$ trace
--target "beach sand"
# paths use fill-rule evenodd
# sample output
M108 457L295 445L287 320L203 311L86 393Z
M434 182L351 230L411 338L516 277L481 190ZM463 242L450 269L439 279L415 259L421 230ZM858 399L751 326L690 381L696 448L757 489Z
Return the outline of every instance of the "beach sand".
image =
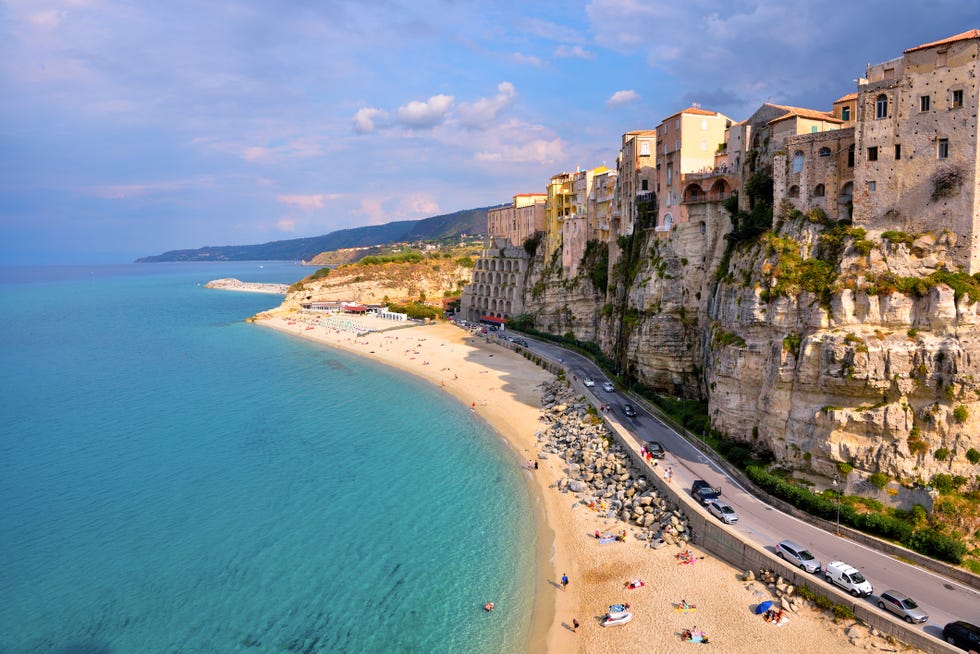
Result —
M696 563L681 566L676 557L679 549L669 546L655 550L628 536L626 542L601 545L593 536L595 529L631 533L635 530L623 522L603 518L579 503L572 493L561 493L550 485L566 476L561 460L553 456L539 460L537 434L547 426L539 420L541 384L554 377L520 355L451 324L437 324L391 330L392 322L371 318L357 319L367 326L390 330L361 336L317 325L312 329L291 317L278 316L259 320L259 324L324 343L407 371L439 386L483 417L513 448L516 466L537 459L541 468L526 472L535 506L539 545L535 605L527 651L533 654L544 652L619 653L644 651L677 652L700 646L680 639L684 629L698 628L706 633L715 652L768 652L779 651L818 654L885 641L877 638L854 638L868 631L849 622L836 625L826 614L810 609L788 614L789 622L777 628L752 612L756 603L773 598L761 582L740 581L741 572L695 548ZM604 627L599 622L608 605L629 601L634 617L629 625ZM677 612L672 606L684 599L698 607L693 613ZM625 581L642 577L647 586L634 590L624 589ZM559 581L565 573L571 581L564 591ZM572 629L573 618L581 624L575 633Z

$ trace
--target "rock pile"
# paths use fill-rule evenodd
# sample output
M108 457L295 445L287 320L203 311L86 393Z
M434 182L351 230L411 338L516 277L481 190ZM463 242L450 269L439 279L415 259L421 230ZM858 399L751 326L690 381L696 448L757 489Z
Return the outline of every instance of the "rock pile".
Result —
M547 459L551 454L565 461L567 475L553 484L559 491L577 494L578 502L609 518L614 518L640 528L635 534L636 539L649 541L651 547L689 542L691 535L686 515L668 503L668 498L658 491L641 470L631 460L626 450L615 441L603 422L573 391L563 380L543 384L541 421L548 423L548 428L537 435L542 448L538 458Z

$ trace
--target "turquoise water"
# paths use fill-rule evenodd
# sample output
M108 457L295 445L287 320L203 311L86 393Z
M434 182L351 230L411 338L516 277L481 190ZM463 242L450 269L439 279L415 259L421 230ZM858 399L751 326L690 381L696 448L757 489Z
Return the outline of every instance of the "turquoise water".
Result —
M0 412L0 653L261 652L513 652L526 635L532 590L527 584L534 551L530 501L515 458L489 428L438 389L366 361L242 321L247 316L279 304L278 296L204 290L205 281L229 275L247 281L292 282L310 271L291 264L234 263L0 269L0 298L6 314L0 325ZM499 608L489 615L479 608L490 598Z

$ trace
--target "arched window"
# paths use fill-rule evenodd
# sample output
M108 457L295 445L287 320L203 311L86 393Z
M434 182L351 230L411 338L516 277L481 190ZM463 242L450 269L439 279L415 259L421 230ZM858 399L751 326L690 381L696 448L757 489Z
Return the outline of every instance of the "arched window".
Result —
M825 197L825 186L822 184L817 184L814 189L813 193L814 197Z
M759 148L761 144L760 136L758 134L754 136L753 143L753 148Z
M792 165L793 165L793 172L798 173L802 172L805 157L803 151L798 150L794 153Z
M788 194L790 198L799 198L800 192L799 186L794 185L789 188Z
M670 231L672 224L672 214L668 213L664 215L663 230L666 231Z
M888 101L886 94L881 94L876 98L875 113L875 119L882 119L887 117Z
M831 156L831 149L828 147L823 147L819 149L818 154L819 157L827 157Z

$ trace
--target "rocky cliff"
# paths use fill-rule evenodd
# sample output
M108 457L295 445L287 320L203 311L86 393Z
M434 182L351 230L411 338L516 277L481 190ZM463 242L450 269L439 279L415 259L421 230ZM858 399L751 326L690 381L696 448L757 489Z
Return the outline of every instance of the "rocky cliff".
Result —
M536 307L533 324L539 329L597 342L626 375L652 389L706 401L713 427L735 439L772 451L780 461L795 468L832 476L836 462L847 462L862 474L881 472L900 480L928 479L938 472L974 476L980 418L980 331L978 313L980 281L964 274L947 271L943 263L954 239L947 233L912 235L895 232L868 234L862 229L828 222L819 212L778 211L774 229L729 245L730 219L720 205L704 204L689 221L662 233L647 228L619 241L620 256L611 265L607 293L595 290L585 269L574 276L536 257L529 272L524 306Z

